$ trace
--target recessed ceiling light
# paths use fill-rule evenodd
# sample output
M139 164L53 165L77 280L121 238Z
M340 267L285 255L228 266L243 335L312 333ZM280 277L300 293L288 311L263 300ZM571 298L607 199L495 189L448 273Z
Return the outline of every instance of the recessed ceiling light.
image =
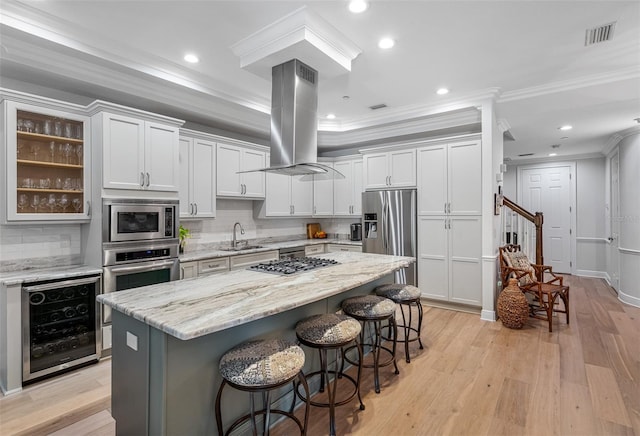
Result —
M327 114L326 118L329 119L335 119L336 117L336 115L332 113L328 113L330 114Z
M559 130L564 131L571 130L572 128L572 126L570 125L564 125L560 127L559 126Z
M435 92L439 95L444 95L449 93L449 90L446 88L440 88Z
M551 157L555 156L558 154L556 153L549 153L548 156Z
M640 124L640 118L635 118L634 121L638 124Z
M184 60L187 62L192 63L198 63L199 61L199 57L192 53L189 53L184 56Z
M378 44L379 48L383 49L387 49L391 48L395 45L395 41L391 38L389 37L385 37L381 39L380 40Z
M363 12L368 8L368 4L366 1L362 0L353 0L349 2L349 10L353 13L359 13Z

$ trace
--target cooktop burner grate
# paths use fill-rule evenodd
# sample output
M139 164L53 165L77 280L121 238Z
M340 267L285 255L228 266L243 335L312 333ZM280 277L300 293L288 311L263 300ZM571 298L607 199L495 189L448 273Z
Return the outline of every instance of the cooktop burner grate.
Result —
M334 260L311 257L303 257L301 258L295 258L278 260L254 265L247 268L249 270L269 273L281 275L288 275L338 264L340 263Z

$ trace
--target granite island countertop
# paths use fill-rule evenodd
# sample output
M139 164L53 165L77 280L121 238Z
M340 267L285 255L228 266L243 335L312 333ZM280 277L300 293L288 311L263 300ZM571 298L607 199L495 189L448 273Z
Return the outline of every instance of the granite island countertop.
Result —
M124 314L182 340L192 339L296 308L340 293L383 277L416 261L414 257L392 256L367 253L345 252L323 253L319 257L337 260L339 264L287 276L282 276L246 270L236 270L221 274L205 276L131 289L98 296L98 301Z

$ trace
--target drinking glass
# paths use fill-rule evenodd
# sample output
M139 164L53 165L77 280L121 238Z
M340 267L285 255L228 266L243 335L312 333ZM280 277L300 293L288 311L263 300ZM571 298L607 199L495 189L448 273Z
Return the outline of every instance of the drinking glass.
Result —
M64 179L63 188L65 190L73 190L73 180L70 178L66 178Z
M52 133L52 121L48 119L44 121L43 126L43 134L47 135L51 135Z
M48 197L47 202L47 206L50 210L52 214L53 213L57 205L57 201L55 195L56 194L50 194Z
M55 189L60 190L63 188L63 183L61 178L59 176L55 181Z
M40 206L40 197L38 194L34 194L32 197L31 201L31 205L35 213L38 213L38 209Z
M17 206L20 210L22 212L29 204L28 194L20 194L18 198L18 201Z
M34 126L34 122L30 120L25 120L24 123L24 130L27 132L33 132Z
M83 146L81 145L77 145L75 148L75 153L77 157L77 163L78 165L82 165Z
M79 213L82 208L82 200L78 198L74 198L72 201L72 206L77 214L78 213Z
M39 122L35 122L34 127L34 132L38 134L42 133L42 124Z
M66 209L69 205L69 201L68 196L67 194L62 194L58 202L58 206L62 207L63 213L66 213Z
M39 187L42 189L49 189L51 185L51 180L48 178L41 178L39 182Z
M55 152L56 146L55 141L51 141L49 144L50 160L52 163L55 162Z
M59 121L55 121L54 126L54 135L60 137L62 136L62 123Z
M17 159L21 159L21 153L24 146L24 144L22 142L18 141L17 148Z
M40 150L40 146L37 144L32 144L30 148L31 152L33 156L33 160L38 160L38 155Z
M64 126L64 136L68 138L72 138L73 136L73 132L72 134L73 128L73 127L71 123L67 122Z
M64 146L63 151L65 159L65 163L68 164L70 163L70 157L72 152L72 148L71 144L67 143Z
M23 131L25 130L24 125L24 120L19 118L17 121L17 130L19 131Z

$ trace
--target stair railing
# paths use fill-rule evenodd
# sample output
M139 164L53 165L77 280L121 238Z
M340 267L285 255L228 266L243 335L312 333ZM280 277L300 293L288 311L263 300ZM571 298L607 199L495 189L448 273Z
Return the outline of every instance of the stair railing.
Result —
M531 213L507 198L503 196L503 205L507 207L521 218L505 223L503 217L503 230L509 229L509 232L501 232L509 238L504 242L517 244L519 241L524 252L531 256L533 245L531 240L531 236L535 236L535 264L544 265L543 252L543 216L542 212ZM517 240L517 235L524 236L520 241ZM524 220L529 222L527 224Z

